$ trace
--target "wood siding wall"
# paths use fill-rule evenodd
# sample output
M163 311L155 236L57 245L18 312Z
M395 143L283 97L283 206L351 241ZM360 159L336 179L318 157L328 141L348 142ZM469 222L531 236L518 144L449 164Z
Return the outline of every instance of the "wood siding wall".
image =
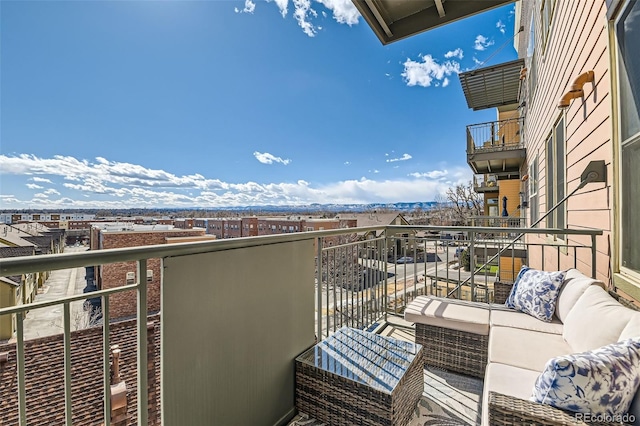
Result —
M546 206L546 169L545 142L558 119L564 114L565 124L566 184L565 195L576 188L580 181L580 174L591 160L604 160L607 166L607 183L592 183L568 200L566 207L568 228L598 228L604 230L604 235L597 238L597 277L609 282L611 277L609 265L611 221L611 212L613 207L612 132L610 79L606 9L604 0L586 1L557 0L549 34L544 51L540 23L540 1L528 1L524 7L532 8L537 21L536 36L537 85L532 97L527 102L525 137L529 162L539 154L539 203L541 215L551 206ZM545 269L577 267L584 273L591 274L591 256L589 250L579 250L576 257L570 250L559 259L550 253L544 260ZM557 109L558 100L570 87L574 79L588 70L593 70L595 74L594 84L588 83L584 85L584 97L573 100L569 108L564 111ZM539 267L543 264L542 253L532 251L529 260L532 266ZM590 238L571 238L569 242L590 244Z
M520 204L520 198L519 194L520 190L520 179L509 179L507 180L498 180L499 194L499 215L502 215L503 197L507 196L507 211L509 215L519 217L521 211L517 208Z

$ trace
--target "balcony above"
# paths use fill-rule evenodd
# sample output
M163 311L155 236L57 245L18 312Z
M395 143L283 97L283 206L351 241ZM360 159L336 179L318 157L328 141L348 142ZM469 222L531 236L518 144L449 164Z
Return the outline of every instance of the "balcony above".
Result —
M499 188L497 184L497 180L494 175L490 175L484 174L486 175L480 175L478 176L474 175L473 180L473 185L476 193L499 192Z
M520 172L506 172L504 173L482 174L473 176L473 185L475 193L499 193L499 186L498 181L503 180L516 179L520 179Z
M467 126L467 161L475 174L495 173L518 172L526 157L526 150L520 135L523 127L524 117L519 118L476 124Z
M513 2L513 0L458 0L454 1L436 0L352 0L355 5L373 31L383 44L387 44L476 14L497 7Z
M522 58L517 60L466 72L459 74L460 82L469 108L471 108L475 111L485 109L517 104L520 87L520 74L525 62Z

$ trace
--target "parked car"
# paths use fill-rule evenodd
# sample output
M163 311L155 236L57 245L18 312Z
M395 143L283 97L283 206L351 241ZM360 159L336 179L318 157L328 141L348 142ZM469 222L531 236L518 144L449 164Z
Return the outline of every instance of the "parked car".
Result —
M396 260L397 265L398 264L413 263L414 261L415 260L411 257L401 257Z

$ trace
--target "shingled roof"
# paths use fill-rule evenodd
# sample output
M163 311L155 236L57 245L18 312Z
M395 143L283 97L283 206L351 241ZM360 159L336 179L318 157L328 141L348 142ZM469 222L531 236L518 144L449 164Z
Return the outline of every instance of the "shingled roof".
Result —
M35 254L35 250L33 246L22 246L20 247L0 247L0 258L5 258L25 256L30 256Z
M64 354L63 335L56 335L25 341L26 388L27 424L65 424L64 372ZM72 397L73 425L96 425L102 423L103 413L103 398L102 327L98 326L71 333ZM136 365L136 320L129 320L110 324L110 343L121 348L120 366L121 378L126 381L128 392L128 425L135 425L137 414ZM8 361L0 364L0 425L18 425L18 395L16 371L16 344L12 344L0 344L0 353L8 353ZM159 314L148 318L151 323L148 333L149 368L148 373L149 395L149 425L160 425L160 337Z
M53 240L51 236L31 236L27 237L22 237L23 239L36 245L40 250L42 254L47 254L51 252L52 248L52 240Z
M0 282L3 283L10 285L14 287L19 287L21 283L21 276L10 276L8 277L0 277Z

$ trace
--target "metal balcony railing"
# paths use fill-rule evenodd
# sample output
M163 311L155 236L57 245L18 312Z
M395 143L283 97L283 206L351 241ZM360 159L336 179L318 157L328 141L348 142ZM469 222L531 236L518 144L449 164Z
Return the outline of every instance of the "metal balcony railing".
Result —
M491 302L495 280L515 279L521 264L530 264L533 259L546 270L590 265L592 277L596 275L596 238L603 231L593 230L525 229L518 227L466 227L388 226L311 232L63 254L0 259L0 275L7 276L33 272L135 261L138 277L144 276L149 259L162 260L161 290L161 408L164 424L274 423L295 413L294 394L282 394L294 390L293 358L318 340L322 340L342 326L373 329L391 315L402 315L406 304L419 295L428 294ZM38 303L0 309L0 315L16 316L15 371L16 406L3 408L14 412L19 425L38 424L28 413L35 408L28 401L37 387L26 388L27 379L36 381L38 372L30 371L29 353L25 349L24 324L26 311L53 305L60 306L63 320L63 343L58 357L64 362L64 399L51 399L48 411L63 410L67 425L84 423L73 419L79 402L72 350L76 336L71 330L70 303L87 298L86 293ZM102 331L101 394L110 395L110 338L112 298L124 292L136 292L136 348L137 358L135 416L138 426L160 422L149 417L147 298L148 280L139 278L134 284L93 292L90 297L101 297L103 321L98 326ZM95 413L94 422L110 425L111 398L103 397L103 415ZM525 235L514 241L485 240L483 236L488 234ZM548 243L547 235L564 234L563 245Z
M524 123L524 117L469 125L466 128L467 134L467 154L471 154L481 152L494 152L506 150L524 148L524 143L521 137Z
M527 217L509 216L472 216L468 218L467 223L469 226L480 227L492 227L499 228L503 227L518 228L523 228L527 226ZM505 233L493 233L496 235L500 235Z
M491 188L496 191L498 191L497 179L495 175L489 174L484 174L480 175L473 175L473 185L475 190L482 188Z

